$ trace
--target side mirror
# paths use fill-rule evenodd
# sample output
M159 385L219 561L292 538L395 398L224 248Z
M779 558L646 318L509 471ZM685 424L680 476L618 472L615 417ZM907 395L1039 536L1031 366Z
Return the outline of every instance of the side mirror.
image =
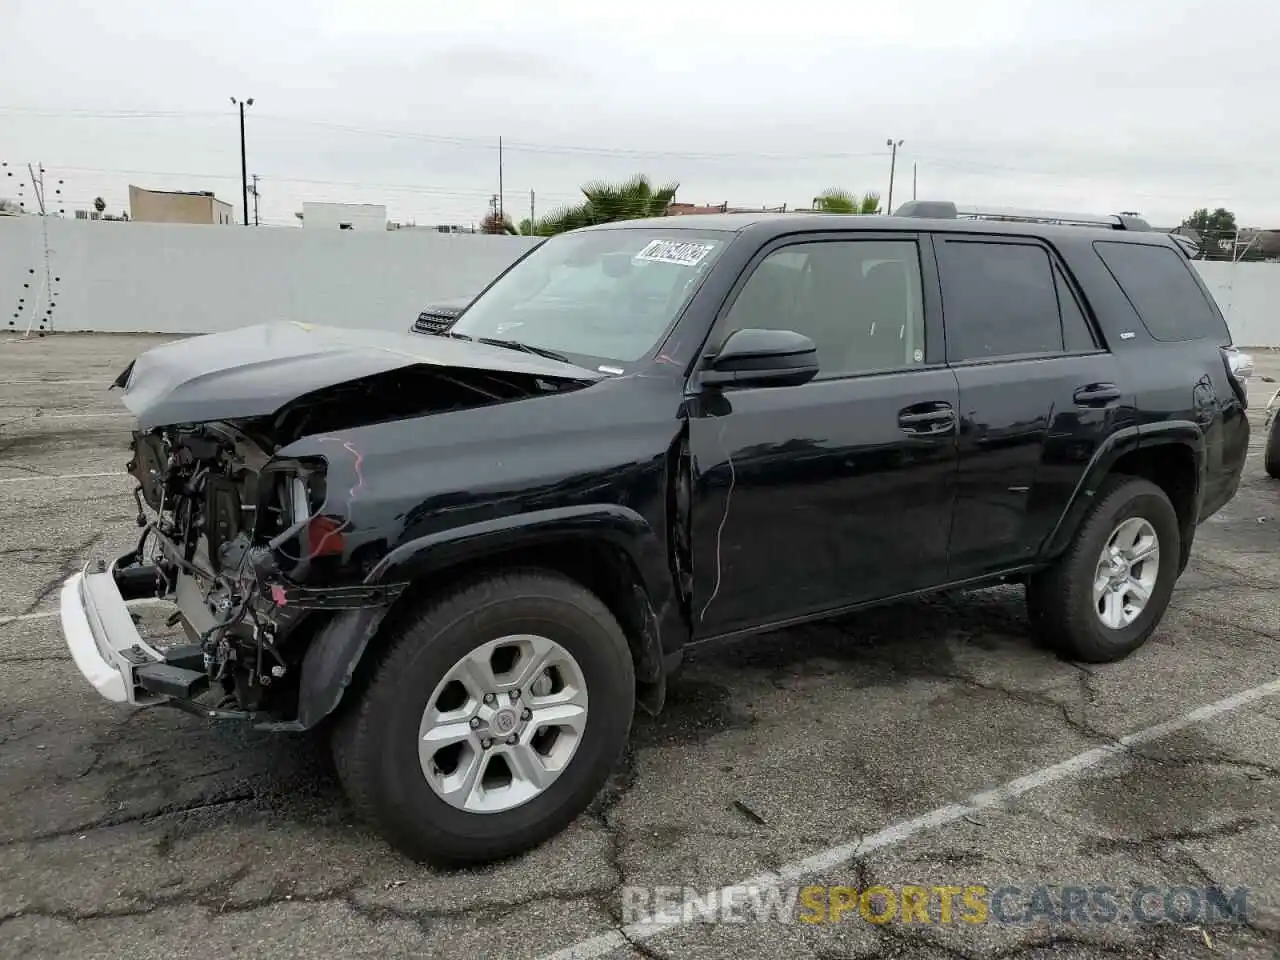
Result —
M816 344L808 337L789 330L742 329L734 332L727 338L718 353L705 359L700 376L702 385L715 386L733 384L747 386L780 386L804 384L813 378L819 370Z

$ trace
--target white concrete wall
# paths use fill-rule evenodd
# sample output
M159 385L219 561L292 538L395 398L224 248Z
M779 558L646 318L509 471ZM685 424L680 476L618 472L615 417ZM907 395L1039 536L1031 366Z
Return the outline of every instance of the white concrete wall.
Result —
M1242 346L1280 347L1280 263L1235 263L1215 261L1195 261L1195 265L1224 313L1235 343Z
M52 329L63 332L82 331L188 333L212 332L258 322L292 320L353 327L407 329L423 308L436 300L473 295L534 243L530 238L478 235L446 235L428 231L342 231L64 220L28 216L0 218L0 332L23 332L32 315L45 317L43 226L47 226L53 309Z
M63 331L208 333L256 322L284 319L357 327L407 329L422 308L436 300L472 295L534 243L531 239L477 234L448 235L429 230L368 231L318 230L64 220L0 216L0 331L24 331L32 315L45 316L49 301L43 294L44 254L41 227L48 226L50 272L54 294L53 329ZM1217 300L1239 345L1280 347L1280 263L1195 262Z

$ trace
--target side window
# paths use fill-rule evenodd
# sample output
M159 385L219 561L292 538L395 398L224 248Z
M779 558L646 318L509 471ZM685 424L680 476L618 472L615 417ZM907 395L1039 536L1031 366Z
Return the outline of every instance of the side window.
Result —
M1059 267L1055 264L1054 275L1062 321L1062 327L1065 350L1069 352L1095 350L1098 346L1088 322L1072 289Z
M937 244L948 362L1028 355L1060 353L1064 347L1054 275L1048 253L1039 245L944 239Z
M1100 241L1094 243L1094 249L1124 292L1151 336L1159 341L1181 341L1212 337L1224 344L1230 342L1230 334L1224 321L1219 318L1190 272L1192 268L1184 256L1168 247L1134 243Z
M819 379L911 367L924 362L924 328L919 251L915 241L879 240L832 241L799 243L773 251L758 264L708 341L717 348L735 330L753 328L789 329L812 338L818 349Z

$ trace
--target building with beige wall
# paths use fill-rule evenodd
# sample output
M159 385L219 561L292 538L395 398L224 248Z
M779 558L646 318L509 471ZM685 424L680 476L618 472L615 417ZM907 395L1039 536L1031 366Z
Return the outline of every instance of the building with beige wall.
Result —
M219 200L210 191L192 192L151 190L130 184L129 192L130 220L142 222L235 225L234 208L229 204Z

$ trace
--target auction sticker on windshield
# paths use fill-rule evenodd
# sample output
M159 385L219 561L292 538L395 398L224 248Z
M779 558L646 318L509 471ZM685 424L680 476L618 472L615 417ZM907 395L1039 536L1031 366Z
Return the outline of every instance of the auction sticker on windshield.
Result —
M635 261L668 263L686 266L695 266L705 258L715 247L715 243L666 240L654 240L648 244L634 257Z

